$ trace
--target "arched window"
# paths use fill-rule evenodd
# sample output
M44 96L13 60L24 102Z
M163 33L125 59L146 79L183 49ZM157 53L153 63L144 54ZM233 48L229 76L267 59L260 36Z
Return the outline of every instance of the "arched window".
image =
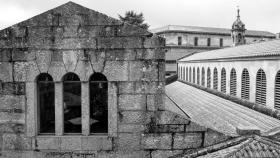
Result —
M81 83L79 78L76 74L72 73L67 73L63 78L63 100L64 120L64 132L67 133L81 133Z
M241 98L244 99L249 100L250 88L250 81L249 74L247 69L244 69L242 73L241 84Z
M186 66L185 71L186 69L185 80L188 81L188 67L187 68Z
M213 81L213 88L216 90L218 90L218 73L217 68L214 68Z
M222 69L221 74L221 92L226 93L226 71L223 67Z
M195 68L193 68L193 83L195 83L195 75L196 77L195 72Z
M107 79L103 74L99 73L94 73L90 78L90 132L93 133L107 133L108 131L108 83Z
M257 73L256 80L256 103L263 105L267 104L266 103L266 77L265 72L261 69L259 69Z
M41 73L37 78L37 88L38 108L38 115L39 127L38 132L41 134L54 134L55 132L55 112L54 93L54 84L53 79L49 74L45 73Z
M278 71L276 76L275 79L275 107L274 108L278 110L280 110L280 71Z
M209 67L207 70L207 88L211 88L211 71Z
M200 85L200 70L201 69L197 68L197 84Z
M205 86L205 71L203 66L202 71L202 75L201 82L202 86Z
M230 95L236 96L236 73L235 69L232 69L230 75Z
M191 71L192 71L190 66L189 71L189 81L190 83L192 78L191 77Z

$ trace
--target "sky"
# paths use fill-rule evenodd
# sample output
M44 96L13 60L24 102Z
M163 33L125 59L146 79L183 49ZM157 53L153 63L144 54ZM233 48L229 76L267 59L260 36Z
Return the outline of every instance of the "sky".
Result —
M211 27L230 28L236 17L238 5L240 9L241 19L246 26L246 29L251 30L258 30L269 31L273 33L280 33L280 0L71 0L74 2L112 17L118 18L118 15L124 15L125 11L133 10L139 13L143 13L146 21L150 26L151 29L167 25L175 25L196 26ZM30 18L36 15L63 4L68 2L70 0L0 0L0 30L17 23Z

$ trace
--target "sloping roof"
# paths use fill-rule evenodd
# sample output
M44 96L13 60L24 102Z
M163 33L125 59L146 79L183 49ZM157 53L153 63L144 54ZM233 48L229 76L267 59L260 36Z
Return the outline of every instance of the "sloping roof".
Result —
M166 95L191 118L192 121L198 124L212 129L227 135L236 136L238 135L236 129L238 127L251 127L255 129L259 129L262 135L267 132L280 126L280 120L271 117L248 108L230 101L224 99L217 96L204 91L193 87L178 81L177 81L166 86Z
M173 157L180 158L190 158L194 157L201 158L241 158L245 157L256 158L272 157L277 158L275 157L280 157L280 143L271 139L265 138L266 137L254 136L249 136L243 137L243 136L217 144L188 153L175 156Z
M193 26L186 26L172 25L168 25L163 27L152 29L151 32L155 33L172 32L190 32L201 33L218 34L224 34L229 35L231 34L231 30L226 28L205 27ZM276 35L272 33L267 31L248 30L247 30L245 32L246 36L254 36L265 37L269 37L274 38L275 36Z
M269 41L257 43L245 45L242 45L234 47L230 47L228 48L215 50L197 53L193 55L187 57L180 60L178 61L197 61L208 60L227 59L239 58L258 57L275 56L279 56L280 54L280 40L278 39L276 40Z

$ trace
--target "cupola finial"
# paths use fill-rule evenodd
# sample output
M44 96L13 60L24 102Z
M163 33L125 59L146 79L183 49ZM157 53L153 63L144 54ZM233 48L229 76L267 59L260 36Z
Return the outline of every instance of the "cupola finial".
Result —
M240 18L240 10L238 5L237 8L237 18Z

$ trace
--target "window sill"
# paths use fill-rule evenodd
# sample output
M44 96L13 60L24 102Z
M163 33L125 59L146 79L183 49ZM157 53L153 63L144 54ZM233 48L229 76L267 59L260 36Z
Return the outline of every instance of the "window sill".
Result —
M112 138L107 135L91 135L87 136L77 135L65 135L61 136L49 135L39 135L33 138L34 145L33 148L35 150L45 150L66 151L74 151L103 150L112 150L113 146Z

